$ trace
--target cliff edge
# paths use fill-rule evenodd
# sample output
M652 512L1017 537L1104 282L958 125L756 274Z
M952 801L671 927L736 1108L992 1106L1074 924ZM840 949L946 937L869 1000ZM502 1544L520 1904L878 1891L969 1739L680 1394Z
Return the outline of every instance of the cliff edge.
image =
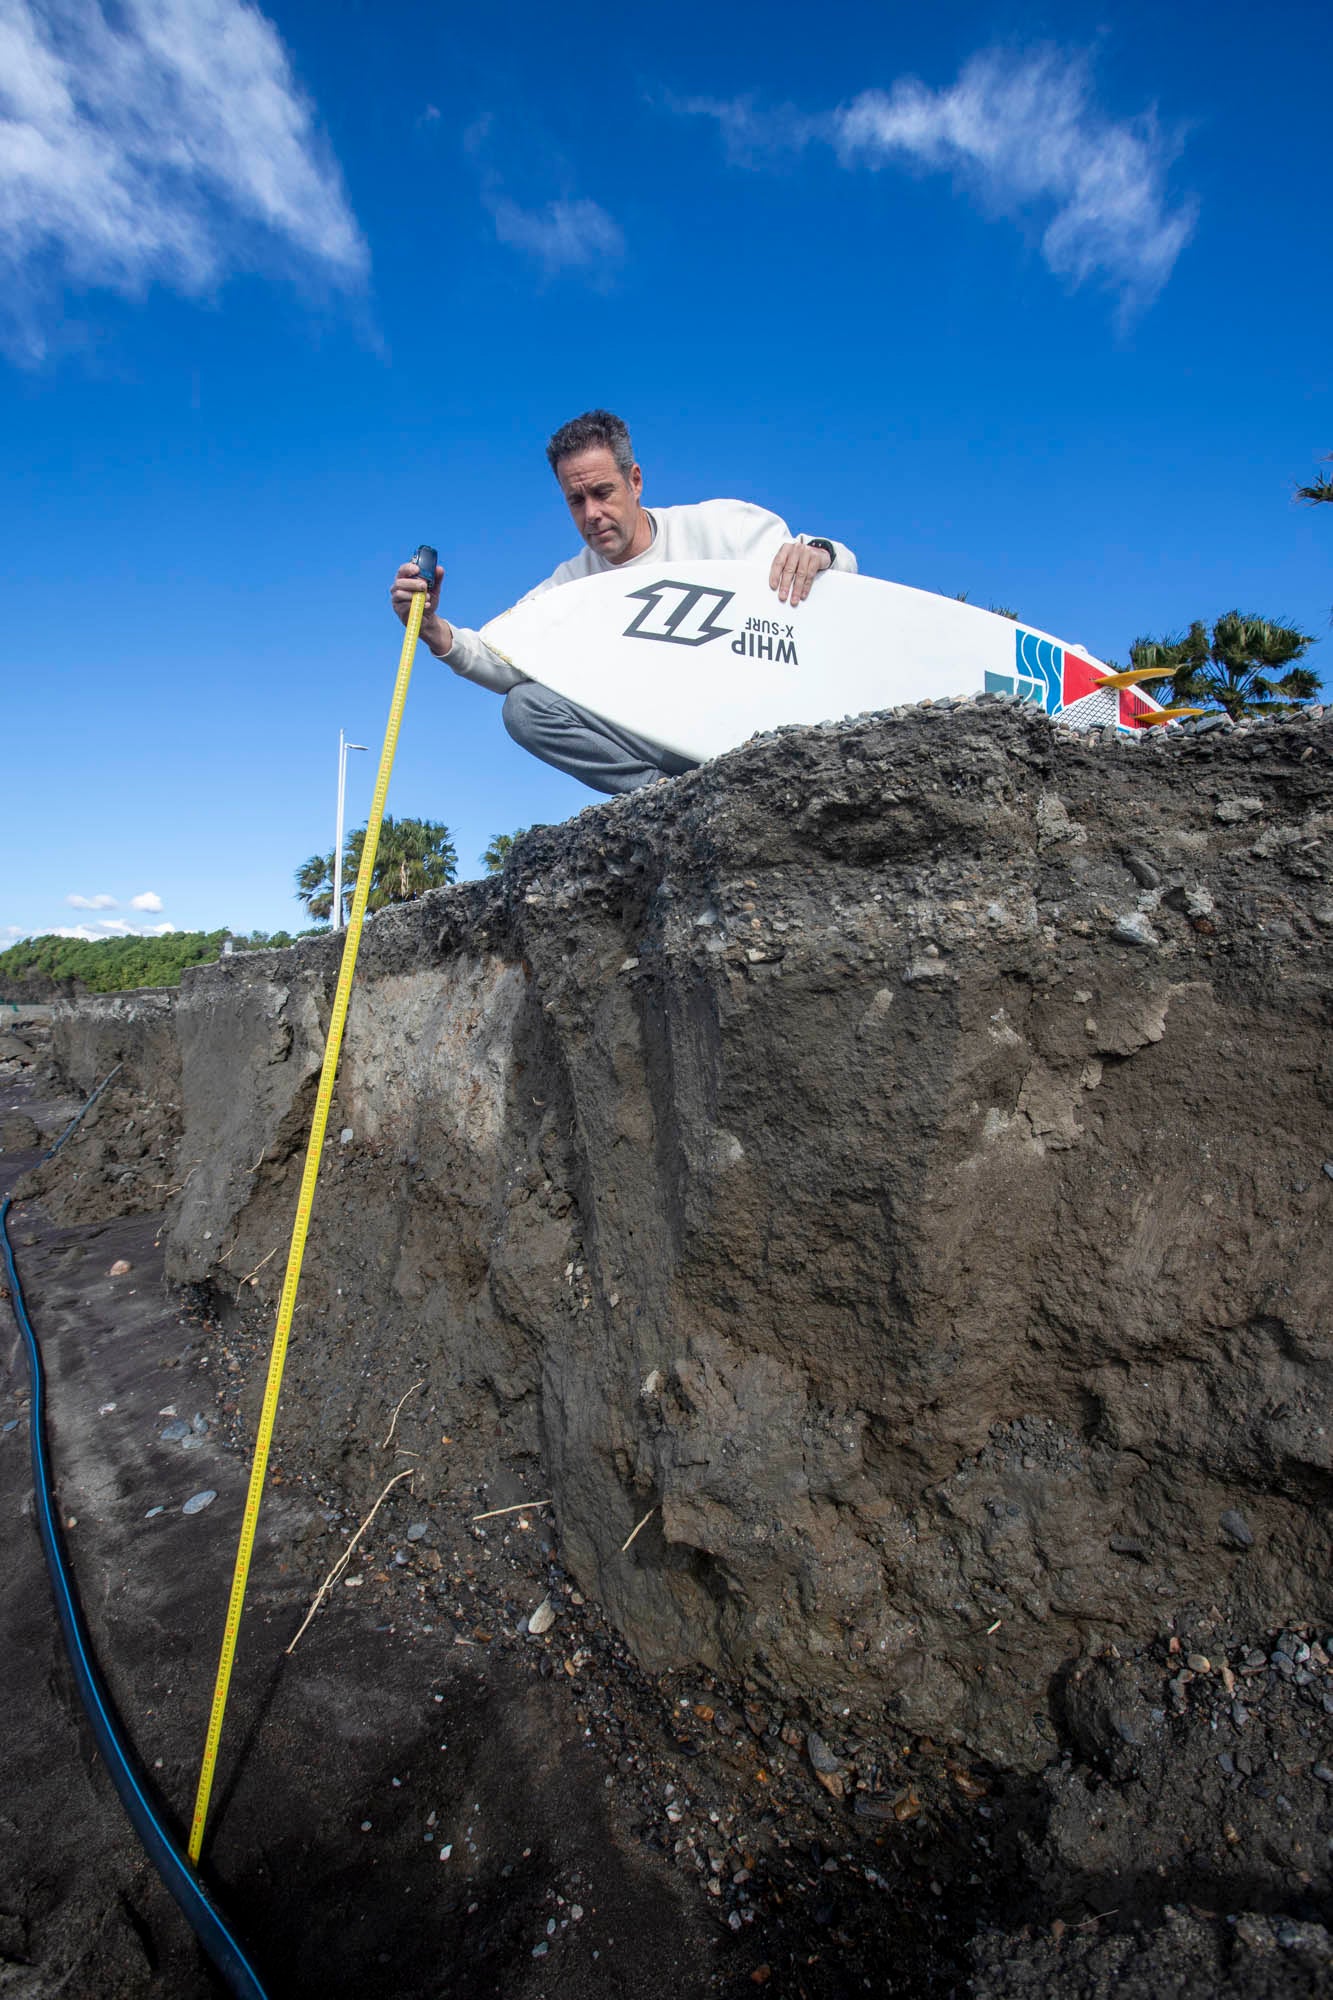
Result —
M884 1717L1015 1771L1039 1770L1056 1751L1061 1690L1089 1659L1150 1638L1183 1612L1252 1633L1330 1617L1330 940L1333 936L1333 715L1127 737L1072 734L1029 709L986 698L770 736L683 778L526 835L504 873L377 916L365 934L277 1428L284 1465L369 1503L371 1474L348 1445L378 1420L386 1381L417 1382L453 1431L484 1425L498 1456L536 1467L556 1507L564 1563L650 1671L697 1663L865 1730ZM169 1182L168 1274L276 1301L337 965L335 940L187 971L180 993L56 1007L59 1064L81 1087L122 1058L118 1103L136 1132L45 1196L74 1210ZM444 1482L446 1448L422 1434L417 1498Z

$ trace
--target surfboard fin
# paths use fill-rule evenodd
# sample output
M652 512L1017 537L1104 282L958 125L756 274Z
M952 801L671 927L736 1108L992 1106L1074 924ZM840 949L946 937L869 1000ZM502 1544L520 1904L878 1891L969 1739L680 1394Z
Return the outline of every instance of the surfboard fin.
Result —
M1175 673L1175 668L1163 666L1138 670L1129 670L1102 676L1093 684L1096 691L1124 689L1135 686L1141 681L1167 677Z

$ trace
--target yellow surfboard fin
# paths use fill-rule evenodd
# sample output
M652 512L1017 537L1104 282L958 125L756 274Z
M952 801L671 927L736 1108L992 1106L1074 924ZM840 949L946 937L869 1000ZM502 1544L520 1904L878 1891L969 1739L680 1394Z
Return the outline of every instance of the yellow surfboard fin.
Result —
M1097 691L1129 688L1141 681L1169 677L1177 670L1168 666L1138 670L1129 670L1100 677L1094 684Z
M1205 714L1205 710L1195 707L1182 706L1158 711L1135 718L1135 726L1143 728L1163 725L1171 720L1186 717L1196 717Z

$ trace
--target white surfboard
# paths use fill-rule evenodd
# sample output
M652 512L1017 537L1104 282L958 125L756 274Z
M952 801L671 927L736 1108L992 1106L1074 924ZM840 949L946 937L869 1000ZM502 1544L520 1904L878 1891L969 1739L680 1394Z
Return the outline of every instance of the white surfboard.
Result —
M656 566L639 563L557 587L512 608L483 627L482 637L520 671L588 709L680 755L702 761L739 745L754 733L787 724L815 723L919 700L1001 691L1027 698L1074 726L1137 726L1160 707L1137 688L1101 690L1096 684L1109 670L1088 655L1044 632L959 601L875 578L827 571L800 607L782 605L768 583L767 565L733 561L693 561Z

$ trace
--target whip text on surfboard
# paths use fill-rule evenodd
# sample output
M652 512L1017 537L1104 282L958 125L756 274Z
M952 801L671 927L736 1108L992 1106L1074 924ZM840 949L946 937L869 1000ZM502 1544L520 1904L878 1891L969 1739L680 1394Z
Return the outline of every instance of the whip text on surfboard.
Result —
M746 619L744 629L732 640L731 651L754 658L795 665L799 665L794 638L794 627L776 620L751 616Z
M731 637L731 650L740 655L794 665L798 664L793 625L769 618L747 617L742 630L718 623L735 593L673 580L665 579L627 594L627 598L643 604L623 633L625 637L698 647L716 639Z

